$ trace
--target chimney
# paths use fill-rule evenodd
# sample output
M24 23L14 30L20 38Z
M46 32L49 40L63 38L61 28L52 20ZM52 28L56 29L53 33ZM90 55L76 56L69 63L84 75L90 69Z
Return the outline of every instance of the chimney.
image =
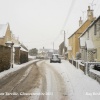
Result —
M79 22L79 28L83 23L83 19L82 21L81 16Z
M93 10L90 9L90 6L88 6L87 15L87 19L89 20L93 20Z

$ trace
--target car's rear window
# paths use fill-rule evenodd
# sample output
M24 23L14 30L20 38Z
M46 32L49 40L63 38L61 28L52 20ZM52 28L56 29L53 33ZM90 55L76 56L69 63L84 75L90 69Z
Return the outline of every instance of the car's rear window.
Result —
M58 55L52 55L52 58L58 58Z

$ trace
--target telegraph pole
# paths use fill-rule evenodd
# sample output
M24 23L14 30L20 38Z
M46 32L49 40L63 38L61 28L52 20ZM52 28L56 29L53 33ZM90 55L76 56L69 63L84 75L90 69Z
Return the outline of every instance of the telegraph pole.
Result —
M65 58L65 29L64 31L64 60Z
M54 53L54 41L53 43L53 55Z

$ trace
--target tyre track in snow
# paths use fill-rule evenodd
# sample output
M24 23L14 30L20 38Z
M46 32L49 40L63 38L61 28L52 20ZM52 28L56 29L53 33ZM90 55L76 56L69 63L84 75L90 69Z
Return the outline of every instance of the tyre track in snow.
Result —
M38 70L36 65L34 64L27 66L13 73L10 73L10 74L6 76L1 79L0 80L0 93L4 93L6 92L11 93L15 93L13 92L20 94L20 92L31 93L31 90L39 86L40 82L39 84L41 76ZM31 95L8 95L10 96L4 95L0 95L0 100L28 100L30 96Z
M42 70L42 86L41 93L51 93L51 95L40 95L39 100L68 100L67 97L66 93L65 84L63 79L61 75L54 69L53 68L52 66L44 62L42 62L39 64L40 68L39 68L41 72ZM53 92L53 96L52 94Z

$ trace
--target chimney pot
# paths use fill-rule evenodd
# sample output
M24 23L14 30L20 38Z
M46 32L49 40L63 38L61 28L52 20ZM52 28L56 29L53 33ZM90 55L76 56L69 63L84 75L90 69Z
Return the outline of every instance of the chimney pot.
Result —
M80 27L83 23L83 22L80 16L79 25Z
M90 10L90 6L88 6L88 10Z

